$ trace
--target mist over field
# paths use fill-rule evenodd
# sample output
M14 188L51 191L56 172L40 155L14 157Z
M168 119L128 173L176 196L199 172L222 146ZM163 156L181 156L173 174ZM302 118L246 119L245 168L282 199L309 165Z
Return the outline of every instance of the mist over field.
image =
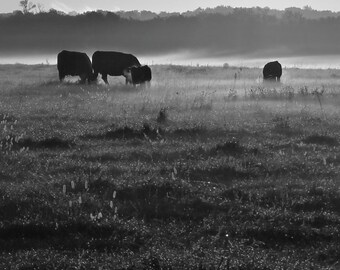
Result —
M279 58L286 59L287 66L314 65L321 62L321 68L338 67L334 60L340 60L338 56L340 52L340 35L339 31L340 19L337 13L328 13L310 10L290 9L279 12L268 9L225 8L201 10L190 13L163 13L157 14L145 12L126 12L114 13L101 11L84 13L73 16L52 10L35 14L23 14L19 12L4 16L0 16L0 35L5 37L0 44L0 55L2 63L13 63L17 62L36 63L48 62L55 63L55 55L63 49L83 51L90 55L97 50L113 50L133 53L144 59L147 63L202 64L221 65L225 63L250 66L261 66L264 59Z

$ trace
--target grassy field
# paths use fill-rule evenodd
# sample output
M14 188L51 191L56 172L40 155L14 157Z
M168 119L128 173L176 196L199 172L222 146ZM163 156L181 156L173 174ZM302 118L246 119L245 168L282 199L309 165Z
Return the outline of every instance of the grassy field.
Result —
M110 87L100 83L95 85L79 84L72 80L59 84L56 66L1 65L0 73L0 269L238 269L340 269L340 261L340 70L311 70L287 69L283 70L282 85L262 84L261 69L205 67L153 66L153 79L151 89L125 87L123 78L110 78Z

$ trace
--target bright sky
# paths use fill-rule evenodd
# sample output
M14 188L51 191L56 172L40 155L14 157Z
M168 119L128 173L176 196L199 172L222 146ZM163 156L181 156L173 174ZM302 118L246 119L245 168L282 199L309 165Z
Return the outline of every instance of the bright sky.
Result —
M214 7L221 5L236 7L252 7L256 6L263 7L268 7L276 9L284 9L288 7L303 7L307 5L311 6L313 9L322 10L340 11L340 0L279 0L259 0L257 1L251 0L172 0L31 0L34 4L40 3L46 11L52 8L66 12L75 11L82 12L100 9L113 11L122 10L148 10L156 12L165 11L171 12L173 11L177 11L181 12L189 10L193 10L199 7L203 8L210 7ZM14 10L20 9L19 4L20 0L1 0L0 9L0 13L12 12Z

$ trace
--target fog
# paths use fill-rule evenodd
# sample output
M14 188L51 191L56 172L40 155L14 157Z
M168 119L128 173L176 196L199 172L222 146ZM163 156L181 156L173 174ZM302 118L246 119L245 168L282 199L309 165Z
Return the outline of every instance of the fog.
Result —
M257 67L262 68L267 61L277 60L281 63L283 67L290 68L323 69L340 69L340 55L323 55L317 56L313 55L305 56L275 57L271 56L267 57L265 56L257 57L253 55L228 55L216 57L206 57L208 56L187 52L178 52L176 53L170 53L162 55L136 55L142 64L153 65L179 65L198 66L196 65L205 66L222 66L227 63L229 66L246 67ZM57 52L53 54L38 54L34 55L32 54L26 55L22 54L7 56L0 56L0 64L26 64L31 65L36 64L55 65L57 60ZM91 58L93 50L86 52L89 56Z

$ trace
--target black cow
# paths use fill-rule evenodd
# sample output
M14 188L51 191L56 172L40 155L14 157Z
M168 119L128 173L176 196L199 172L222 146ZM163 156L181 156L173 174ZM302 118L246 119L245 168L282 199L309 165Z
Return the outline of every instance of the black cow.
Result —
M126 79L126 83L130 82L129 81L128 74L127 70L132 67L140 67L141 65L137 58L134 55L111 51L96 51L92 57L92 65L94 72L94 76L97 77L99 72L102 76L102 78L106 84L108 84L107 75L114 76L124 76Z
M70 51L63 50L58 54L57 59L57 66L59 73L59 78L61 82L67 75L74 76L80 76L81 80L81 83L84 83L87 79L89 83L94 79L93 75L91 62L89 58L86 53Z
M275 81L279 82L282 74L282 68L281 64L277 61L273 61L275 62L270 62L265 65L263 69L263 79L266 80Z
M139 67L133 67L129 68L124 71L124 75L126 78L127 83L132 83L133 85L140 84L148 83L149 84L152 78L152 75L150 67L146 65Z

